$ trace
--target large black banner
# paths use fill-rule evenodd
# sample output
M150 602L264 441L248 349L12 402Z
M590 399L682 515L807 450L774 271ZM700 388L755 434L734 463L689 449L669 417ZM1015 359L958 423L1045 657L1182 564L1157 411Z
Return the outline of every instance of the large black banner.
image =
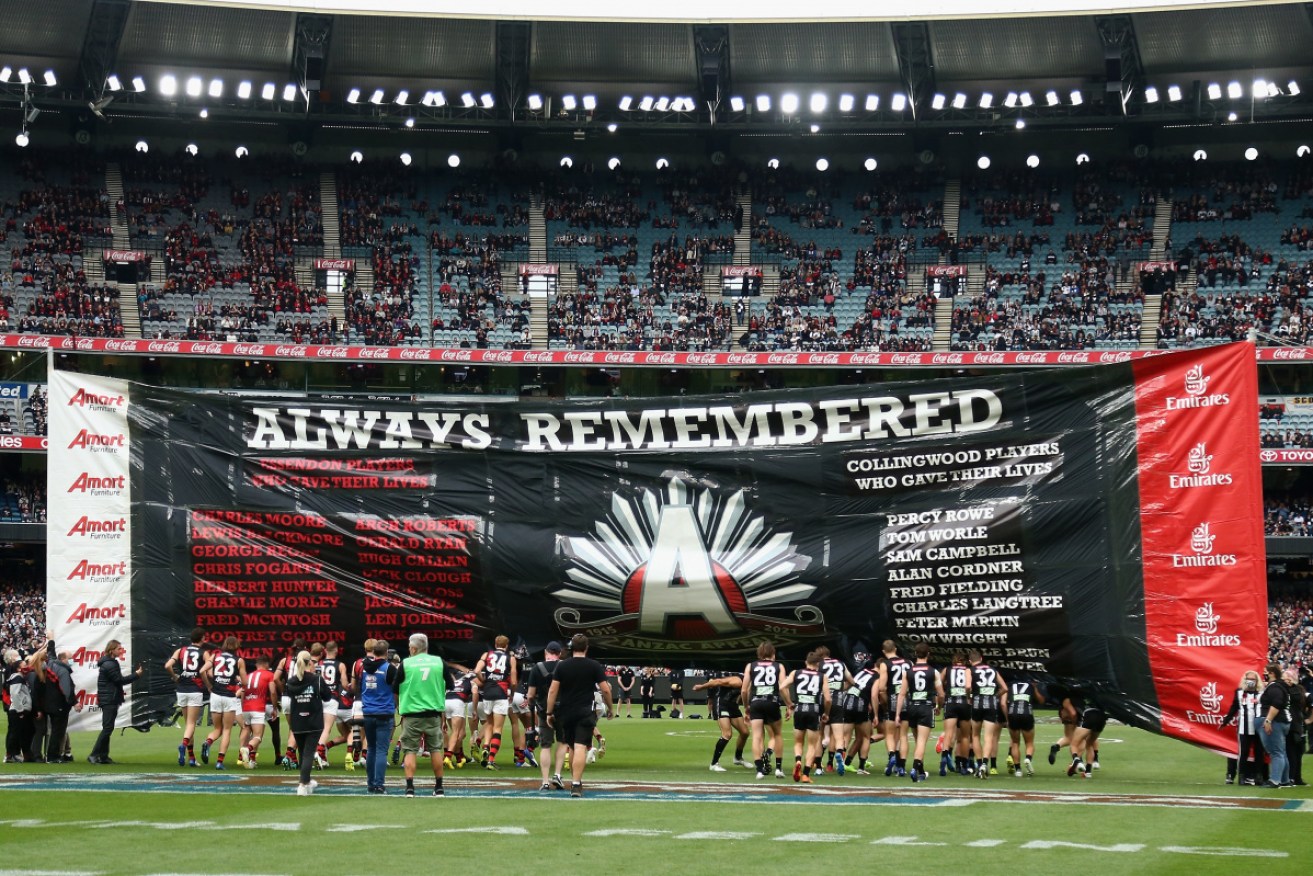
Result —
M794 658L821 642L844 654L894 638L903 646L925 640L941 660L957 648L979 647L1003 670L1081 679L1118 692L1131 719L1151 724L1155 707L1145 642L1136 466L1135 398L1131 365L1107 367L712 397L557 402L454 399L426 402L233 396L132 385L133 627L137 644L163 656L195 626L241 637L246 655L281 656L294 636L344 641L351 657L368 636L400 644L411 632L425 632L447 656L470 659L502 633L535 649L578 630L589 634L600 657L674 665L739 664L766 638Z

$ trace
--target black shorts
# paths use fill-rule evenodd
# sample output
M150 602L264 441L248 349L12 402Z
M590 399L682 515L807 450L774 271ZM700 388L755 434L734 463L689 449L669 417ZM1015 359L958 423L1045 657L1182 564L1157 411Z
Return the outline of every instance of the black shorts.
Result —
M890 705L886 703L878 706L877 719L881 725L882 724L892 721L892 709Z
M749 703L749 716L752 721L761 720L768 724L782 721L782 716L779 702L764 700L755 700Z
M976 722L1006 723L1006 717L1000 715L998 698L994 696L977 696L972 699L972 720Z
M594 711L590 710L582 713L562 714L557 715L555 721L557 732L556 737L558 742L569 745L591 745L593 737L593 732L597 725L597 716Z
M869 707L860 705L856 707L846 707L843 712L842 723L852 725L856 725L863 724L871 720L871 715Z
M1011 731L1026 732L1033 731L1035 726L1034 718L1034 714L1008 714L1008 726Z
M1095 734L1100 733L1105 729L1107 722L1107 716L1101 709L1093 707L1088 707L1079 717L1078 726Z
M671 699L682 699L683 695L682 684L672 684L670 690Z
M794 713L793 722L795 730L810 731L819 731L821 724L821 715L820 711L805 711Z
M741 719L743 714L739 701L736 699L728 703L721 701L716 712L716 718Z
M619 689L619 701L622 703L632 703L633 698L632 689L630 690Z
M972 717L972 710L970 704L966 702L946 703L944 710L944 720L970 721Z
M914 703L904 707L910 728L923 727L934 729L935 723L934 706L924 703Z

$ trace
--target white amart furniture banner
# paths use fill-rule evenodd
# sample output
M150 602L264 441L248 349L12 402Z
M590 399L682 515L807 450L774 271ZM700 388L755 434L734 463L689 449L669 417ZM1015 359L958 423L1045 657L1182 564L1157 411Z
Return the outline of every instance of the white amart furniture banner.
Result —
M97 699L98 663L109 640L116 639L129 647L124 673L130 671L133 658L130 639L131 576L130 483L128 408L128 382L109 378L52 370L49 381L48 459L47 620L59 653L68 652L81 709L70 716L69 730L100 729ZM124 707L117 716L120 727L130 722L131 707Z

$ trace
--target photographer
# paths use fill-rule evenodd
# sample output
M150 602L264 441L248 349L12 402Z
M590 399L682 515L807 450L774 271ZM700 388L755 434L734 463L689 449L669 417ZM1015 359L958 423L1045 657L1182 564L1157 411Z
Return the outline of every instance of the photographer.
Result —
M97 692L101 717L102 729L86 761L92 765L114 764L109 755L110 742L119 709L125 700L124 688L135 683L142 677L143 665L139 664L131 676L123 676L119 662L128 651L116 638L108 643L98 665L98 677Z

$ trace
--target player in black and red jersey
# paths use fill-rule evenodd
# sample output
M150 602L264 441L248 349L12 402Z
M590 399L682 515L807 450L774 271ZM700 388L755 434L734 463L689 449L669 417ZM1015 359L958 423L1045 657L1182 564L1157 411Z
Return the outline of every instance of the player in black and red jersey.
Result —
M177 704L184 717L183 739L178 748L178 766L197 766L193 740L197 724L204 707L204 699L206 691L205 674L208 669L208 657L203 646L206 631L198 627L191 632L190 644L177 649L165 664L165 668L175 683L177 691Z
M485 722L483 729L483 756L481 765L488 769L496 769L496 758L501 745L503 727L509 711L511 691L518 685L518 669L517 662L508 651L509 637L499 635L495 640L493 649L485 653L475 666L475 674L480 685L478 714Z
M475 673L466 667L447 662L446 667L450 680L446 692L444 717L447 721L444 754L444 766L456 768L463 767L468 761L465 751L465 741L469 722L475 720L475 703L478 693Z
M215 769L224 770L227 750L230 744L231 734L241 710L241 689L245 685L247 677L244 660L235 653L241 644L235 636L227 636L222 647L211 654L204 673L211 692L210 710L213 727L202 744L201 755L202 761L208 765L211 747L216 741L219 747Z
M318 670L321 678L332 694L332 699L323 702L324 727L321 732L315 755L315 768L322 769L328 766L328 750L346 741L346 722L350 720L351 700L348 691L349 680L344 663L340 658L337 643L331 640L324 643L321 654L316 654L313 648L311 653L319 659ZM343 765L349 770L355 770L354 760L349 753ZM336 728L338 735L333 737Z

